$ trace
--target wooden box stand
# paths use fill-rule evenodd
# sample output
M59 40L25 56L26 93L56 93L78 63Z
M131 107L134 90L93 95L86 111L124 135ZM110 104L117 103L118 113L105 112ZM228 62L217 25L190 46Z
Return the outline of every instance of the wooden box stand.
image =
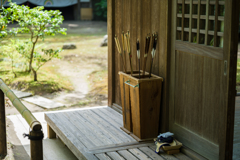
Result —
M121 99L122 103L123 119L123 125L122 129L126 132L132 135L136 140L141 141L154 138L158 136L159 132L158 128L159 128L160 107L161 97L162 84L163 78L157 76L152 74L150 79L149 74L145 71L145 77L141 76L140 80L138 71L134 71L132 77L130 72L125 73L123 72L119 72L120 80Z

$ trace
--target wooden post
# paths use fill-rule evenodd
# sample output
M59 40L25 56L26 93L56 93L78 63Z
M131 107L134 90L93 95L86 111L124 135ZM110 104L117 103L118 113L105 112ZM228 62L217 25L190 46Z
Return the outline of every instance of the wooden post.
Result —
M4 94L0 88L0 152L1 158L4 158L7 154L7 148L6 133L6 124L5 109L5 99Z
M34 139L30 139L31 156L31 160L43 160L43 144L42 146L43 132L41 131L30 131L29 136L30 134L30 137L38 138L36 139L38 140Z
M48 123L47 125L48 137L49 139L53 139L56 138L56 134L53 130L49 125Z
M78 20L81 20L81 7L80 0L78 0L78 5L77 3L78 7Z

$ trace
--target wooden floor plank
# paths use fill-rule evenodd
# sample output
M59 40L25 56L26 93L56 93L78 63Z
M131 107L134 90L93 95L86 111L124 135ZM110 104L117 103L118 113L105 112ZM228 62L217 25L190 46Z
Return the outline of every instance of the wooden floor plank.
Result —
M123 157L128 160L140 160L128 151L126 150L121 150L117 152Z
M116 160L124 160L126 159L121 156L116 152L108 152L106 153L111 159Z
M105 110L107 110L109 112L115 117L119 119L122 124L123 122L123 118L122 114L121 114L118 112L117 112L113 109L109 107L105 108Z
M91 112L87 110L85 111L90 113L88 114L92 116L95 118L99 121L99 124L102 124L104 127L102 129L112 133L113 134L117 137L123 142L128 142L137 141L123 131L121 130L119 125L105 117L100 116L96 111L92 110L91 111Z
M192 159L182 153L178 153L173 155L175 156L175 157L181 160L192 160Z
M163 158L159 155L153 151L153 150L148 147L140 147L139 150L140 150L154 160L164 160L164 158Z
M105 116L108 117L113 121L114 121L120 125L118 126L123 126L123 120L122 116L117 116L117 114L114 114L111 112L106 108L99 110L97 110L97 112L101 112L104 116L105 118ZM116 112L115 110L114 112Z
M73 134L72 137L74 137L74 139L78 139L83 143L85 148L92 147L96 147L97 145L91 141L90 137L86 136L82 130L80 130L73 125L70 121L69 117L66 116L66 113L62 112L57 113L59 114L55 114L58 116L56 116L59 121L61 118L62 125L66 126L65 130L67 130Z
M122 124L120 124L114 121L108 116L107 116L103 113L102 112L98 112L98 110L94 110L92 111L107 122L111 122L111 124L115 126L117 128L123 127L122 126Z
M96 145L96 146L100 146L103 145L103 141L101 141L101 138L97 137L95 133L94 135L94 130L88 130L92 127L87 123L87 121L83 119L82 120L80 116L76 116L72 113L74 112L69 112L65 113L61 116L67 117L70 123L76 128L76 132L79 132L85 135L88 139L90 141ZM107 142L106 140L105 142Z
M151 160L151 158L147 155L138 149L134 148L136 149L129 149L129 153L130 152L135 156L141 160Z
M115 133L109 132L109 130L113 129L107 125L105 121L104 123L104 120L99 117L96 116L91 113L90 115L89 112L84 111L84 112L79 113L75 113L79 115L77 116L81 116L86 119L87 119L89 123L90 123L97 128L95 129L98 130L100 134L102 134L112 141L113 143L114 144L123 143L124 141L120 139L118 135L118 133L117 129Z
M97 147L98 146L102 146L106 144L113 144L115 143L111 140L100 131L96 125L92 125L88 120L81 116L80 116L74 112L73 112L66 113L67 116L74 117L74 119L71 118L71 122L77 127L82 130L86 132L84 132L87 136L91 136L90 138L94 143L98 143Z
M109 156L104 153L102 153L94 155L100 160L111 160L111 158Z
M74 138L72 134L68 131L65 131L64 133L64 125L63 127L61 121L58 121L54 115L55 114L45 114L45 119L46 121L50 126L57 134L66 145L73 153L77 158L82 159L97 159L96 157L91 154L85 153L84 150L84 146L80 140Z

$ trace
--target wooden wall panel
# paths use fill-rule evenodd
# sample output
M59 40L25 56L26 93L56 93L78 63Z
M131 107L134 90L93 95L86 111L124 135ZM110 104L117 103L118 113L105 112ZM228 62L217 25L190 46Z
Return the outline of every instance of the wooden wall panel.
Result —
M142 0L142 10L141 8L142 12L141 17L142 18L141 25L142 26L141 33L141 44L140 44L143 48L143 50L141 50L141 54L144 55L145 53L144 54L145 48L145 40L146 42L145 38L147 35L148 34L153 32L155 31L151 31L151 1L147 0ZM146 66L146 71L150 71L150 66L149 68L151 57L151 56L152 55L148 54ZM144 61L144 58L142 58L142 65Z
M132 0L130 1L131 3L131 14L130 27L131 25L130 30L131 35L132 39L131 37L131 43L130 41L131 45L132 59L133 70L138 70L138 64L136 52L137 52L136 46L137 36L137 29L138 25L137 18L138 14L137 10L138 8L136 7L138 3L138 0Z
M161 22L159 21L161 20L159 14L160 16L160 11L159 9L160 5L160 1L158 0L152 0L151 3L151 22L160 22L158 23L151 23L151 31L156 32L159 34L162 34L161 30L160 32L160 28L159 26ZM157 41L159 42L159 44L156 49L157 50L156 53L155 58L153 64L152 73L155 74L159 74L159 61L160 55L159 55L161 47L161 41ZM164 23L163 21L162 23Z
M166 43L171 39L168 36L170 29L168 14L170 9L168 0L130 0L109 0L115 2L114 8L112 9L115 13L114 20L114 27L112 32L116 34L121 41L121 31L127 32L129 29L131 36L131 40L132 62L134 70L138 70L138 62L136 52L136 42L138 38L140 40L141 60L141 70L143 66L144 53L145 45L145 39L148 33L153 34L154 32L158 32L158 41L157 50L153 65L153 73L160 76L164 78L164 81L167 80L167 54L169 46L170 45ZM111 98L109 98L109 106L115 103L121 106L121 101L119 83L119 78L118 71L123 71L119 55L116 49L114 40L113 49L108 62L114 65L114 73L108 75L113 78L111 78L111 83L114 88L110 90L113 92L109 92ZM164 82L163 87L162 97L161 113L165 113L160 116L162 125L161 126L161 132L168 131L168 109L166 100L166 96L167 90L165 90L168 83ZM151 53L149 52L147 64L146 71L150 71ZM127 69L130 71L129 55L126 55ZM109 31L112 28L108 28ZM111 71L110 67L108 71ZM122 44L122 41L119 42Z
M115 84L114 88L115 92L115 99L114 103L120 104L121 103L120 88L120 84L118 72L121 70L123 70L122 65L122 63L120 61L120 56L117 50L116 45L114 45L114 48L115 52L113 53L115 58L113 64L115 65L114 78ZM121 32L122 32L121 26L123 25L123 23L124 20L122 16L123 10L122 11L123 4L123 0L117 0L119 1L115 1L115 22L114 31L115 35L113 36L117 35L120 41ZM115 41L112 42L115 44Z

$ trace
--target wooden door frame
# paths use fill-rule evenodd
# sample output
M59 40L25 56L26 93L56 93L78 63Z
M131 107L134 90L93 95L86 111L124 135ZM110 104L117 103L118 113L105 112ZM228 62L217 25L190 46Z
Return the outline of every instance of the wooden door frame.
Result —
M228 42L226 46L225 44L223 49L224 55L223 59L227 61L227 67L226 69L228 78L223 82L228 84L227 90L225 91L226 95L226 100L225 109L224 122L225 126L223 126L224 130L221 134L221 138L219 146L219 159L232 159L233 153L233 147L234 125L235 107L236 85L236 69L237 63L238 41L238 34L239 10L239 6L240 2L237 0L226 0L225 3L225 13L226 17L232 17L224 20L224 25L226 30L231 30L231 33L224 32L224 37ZM176 26L176 22L172 15L171 16L171 30L170 34L171 40L171 49L169 50L168 67L168 71L170 71L170 74L175 74L173 64L171 64L171 61L174 61L174 57L171 57L172 47L175 47L175 38L171 35L175 35L174 25ZM171 93L174 87L174 79L170 79L170 82L168 87L169 107L173 106L174 93ZM173 114L170 110L169 115L169 119L170 123L169 128L173 119L172 118ZM173 13L173 9L171 6L171 14ZM174 2L175 0L171 1Z
M234 129L235 107L236 85L236 68L237 64L238 42L238 36L239 14L239 7L240 3L239 0L227 0L229 1L225 1L225 11L226 17L230 16L232 18L229 18L225 19L224 26L229 30L231 30L231 33L229 34L225 32L224 35L225 39L229 39L229 43L227 43L223 49L224 53L228 53L224 55L224 59L226 59L228 63L227 64L227 74L229 75L226 83L228 84L228 88L226 93L227 99L225 119L225 131L223 135L223 140L221 145L220 143L220 158L223 159L232 159L233 153L233 145Z

